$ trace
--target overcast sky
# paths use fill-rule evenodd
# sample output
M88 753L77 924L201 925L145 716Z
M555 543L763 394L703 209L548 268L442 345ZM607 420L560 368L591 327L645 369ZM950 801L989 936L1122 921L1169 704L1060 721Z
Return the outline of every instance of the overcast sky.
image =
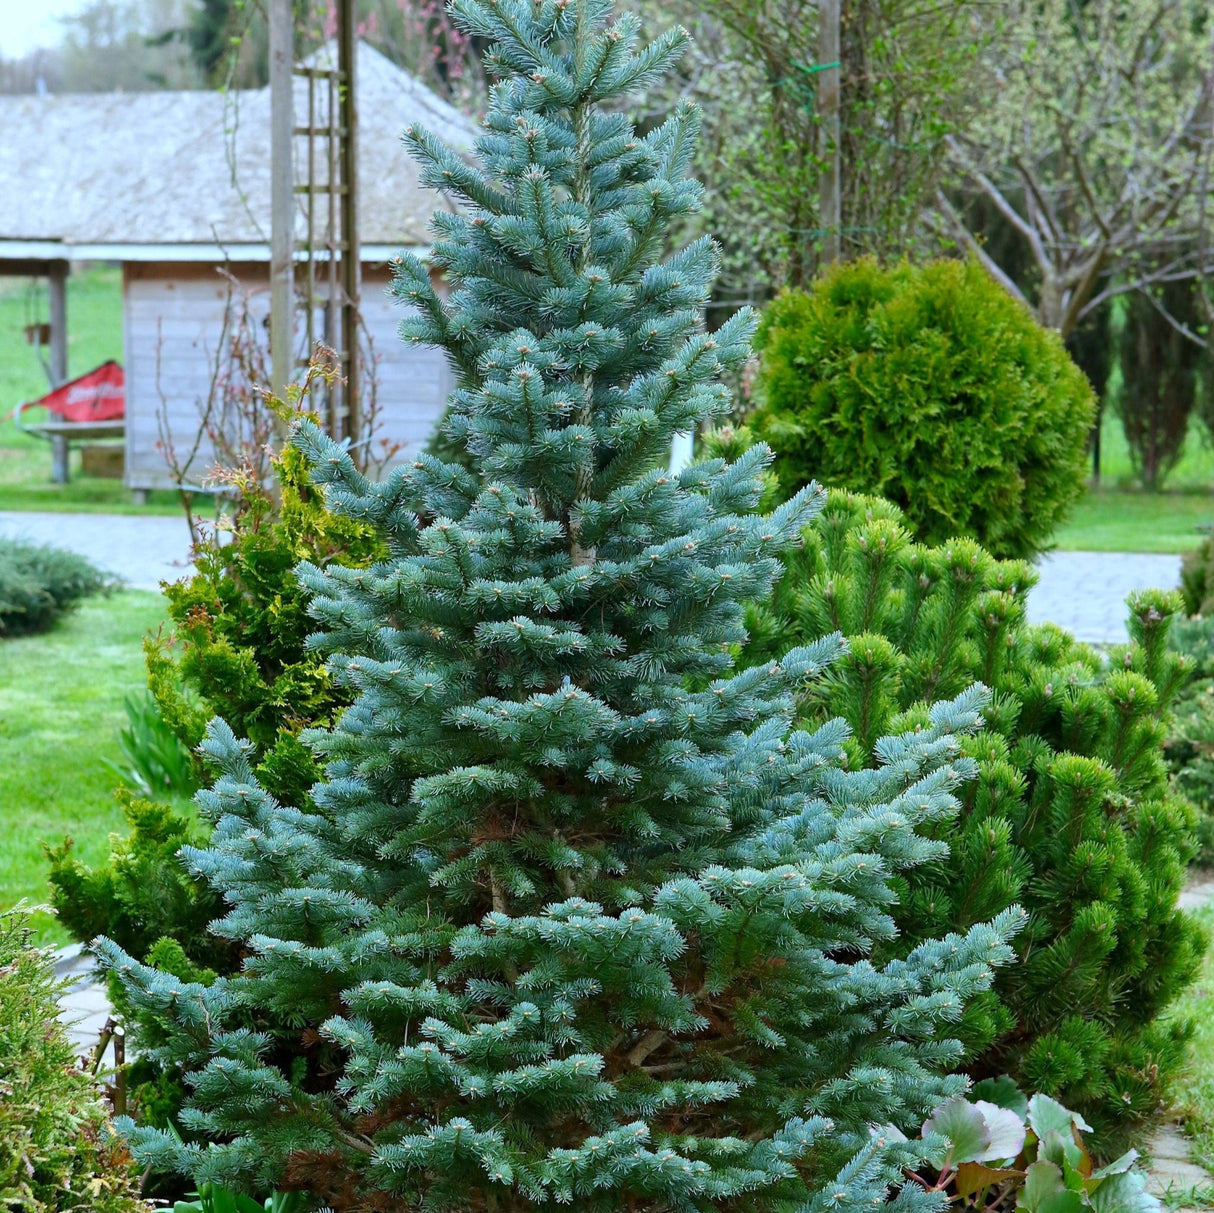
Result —
M17 58L38 47L54 45L60 40L62 29L58 19L82 11L87 0L0 0L0 56L8 59Z

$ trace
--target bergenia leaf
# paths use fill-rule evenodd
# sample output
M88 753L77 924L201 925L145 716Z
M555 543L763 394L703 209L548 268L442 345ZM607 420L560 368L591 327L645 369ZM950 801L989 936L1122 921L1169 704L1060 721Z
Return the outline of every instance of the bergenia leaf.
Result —
M962 1097L956 1097L942 1104L923 1125L924 1134L937 1133L947 1138L952 1145L946 1160L948 1165L956 1166L964 1162L979 1161L990 1158L991 1134L981 1109Z
M953 1187L957 1196L964 1200L991 1187L1007 1181L1023 1177L1024 1173L1014 1169L992 1168L977 1162L968 1162L958 1165L953 1182Z
M1023 1120L1028 1116L1028 1100L1012 1078L1006 1074L997 1078L980 1080L972 1089L970 1098L975 1101L985 1101L1014 1112Z
M1087 1203L1080 1194L1066 1188L1061 1170L1050 1162L1038 1161L1029 1166L1017 1206L1018 1213L1081 1213Z
M1024 1146L1026 1130L1023 1120L1013 1111L984 1100L976 1100L973 1105L981 1112L986 1124L990 1139L987 1151L978 1161L1014 1160Z
M1098 1213L1161 1213L1163 1206L1157 1198L1146 1190L1146 1177L1140 1172L1128 1170L1110 1176L1102 1180L1090 1196L1091 1207Z
M1083 1132L1092 1132L1091 1126L1077 1113L1072 1112L1050 1097L1037 1093L1028 1102L1028 1123L1038 1138L1043 1138L1051 1131L1063 1132L1070 1135L1071 1125Z
M1092 1180L1099 1180L1124 1173L1130 1169L1139 1157L1138 1150L1131 1149L1114 1161L1102 1168L1093 1172L1091 1176Z

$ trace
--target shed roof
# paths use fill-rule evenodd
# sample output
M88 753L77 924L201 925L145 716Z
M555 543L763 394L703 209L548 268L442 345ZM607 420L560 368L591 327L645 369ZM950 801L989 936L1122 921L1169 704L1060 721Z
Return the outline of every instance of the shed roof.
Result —
M267 88L255 90L0 96L0 259L43 255L90 256L102 245L115 260L129 247L135 259L196 259L201 251L218 246L235 259L267 259L270 230L270 95ZM418 169L399 139L404 126L417 121L461 151L469 149L478 132L470 119L365 43L359 43L357 65L359 129L359 229L364 249L425 245L430 214L444 200L418 183ZM296 78L296 124L307 121L306 82ZM306 142L296 141L296 179L300 181ZM303 236L302 199L297 219L297 236ZM326 50L315 57L324 65Z

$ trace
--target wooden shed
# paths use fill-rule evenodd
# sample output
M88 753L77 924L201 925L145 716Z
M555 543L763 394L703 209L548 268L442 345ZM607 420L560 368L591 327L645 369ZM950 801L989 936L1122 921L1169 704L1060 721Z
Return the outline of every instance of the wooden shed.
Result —
M194 442L229 361L235 320L260 343L268 344L270 232L270 101L268 89L221 92L208 91L0 97L0 178L10 186L0 196L0 274L46 274L55 288L74 261L103 261L121 264L127 403L125 480L136 492L175 484L165 458L166 444L184 449ZM360 126L358 198L363 286L360 311L382 439L398 447L397 458L409 457L431 433L452 384L440 352L403 345L396 332L404 310L387 295L390 259L402 249L426 248L430 213L444 200L419 184L417 168L401 144L402 128L417 121L459 149L469 150L477 132L472 121L366 44L359 43L356 75ZM201 474L213 462L205 435L192 466ZM302 200L297 221L300 245L306 242L308 226ZM303 324L299 324L296 353L306 357ZM302 139L296 149L297 164L309 155ZM297 114L308 105L306 95L297 92Z

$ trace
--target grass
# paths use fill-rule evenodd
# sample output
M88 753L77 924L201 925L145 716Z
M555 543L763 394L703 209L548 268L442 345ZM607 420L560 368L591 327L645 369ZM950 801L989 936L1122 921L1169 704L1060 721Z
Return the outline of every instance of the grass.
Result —
M45 394L50 385L33 347L24 341L24 326L47 319L46 285L42 280L0 279L0 510L26 510L176 514L181 508L172 492L154 492L147 506L136 506L121 480L82 476L80 450L73 449L70 484L56 486L50 479L51 456L49 443L20 431L10 417L15 406ZM116 267L96 267L72 274L68 280L68 375L81 375L108 359L123 359L121 275Z
M108 834L125 825L114 798L114 777L102 764L103 757L119 761L118 731L125 723L124 696L146 684L140 639L165 619L163 599L153 592L127 592L88 600L49 634L0 641L0 909L25 898L42 905L48 897L42 842L73 836L83 861L93 863L105 857ZM68 943L66 932L49 915L38 914L35 924L46 943Z
M1214 523L1214 490L1199 492L1170 491L1153 494L1125 489L1090 489L1074 506L1067 521L1053 536L1058 549L1112 552L1182 553L1198 545L1203 536L1195 529L1198 524Z

